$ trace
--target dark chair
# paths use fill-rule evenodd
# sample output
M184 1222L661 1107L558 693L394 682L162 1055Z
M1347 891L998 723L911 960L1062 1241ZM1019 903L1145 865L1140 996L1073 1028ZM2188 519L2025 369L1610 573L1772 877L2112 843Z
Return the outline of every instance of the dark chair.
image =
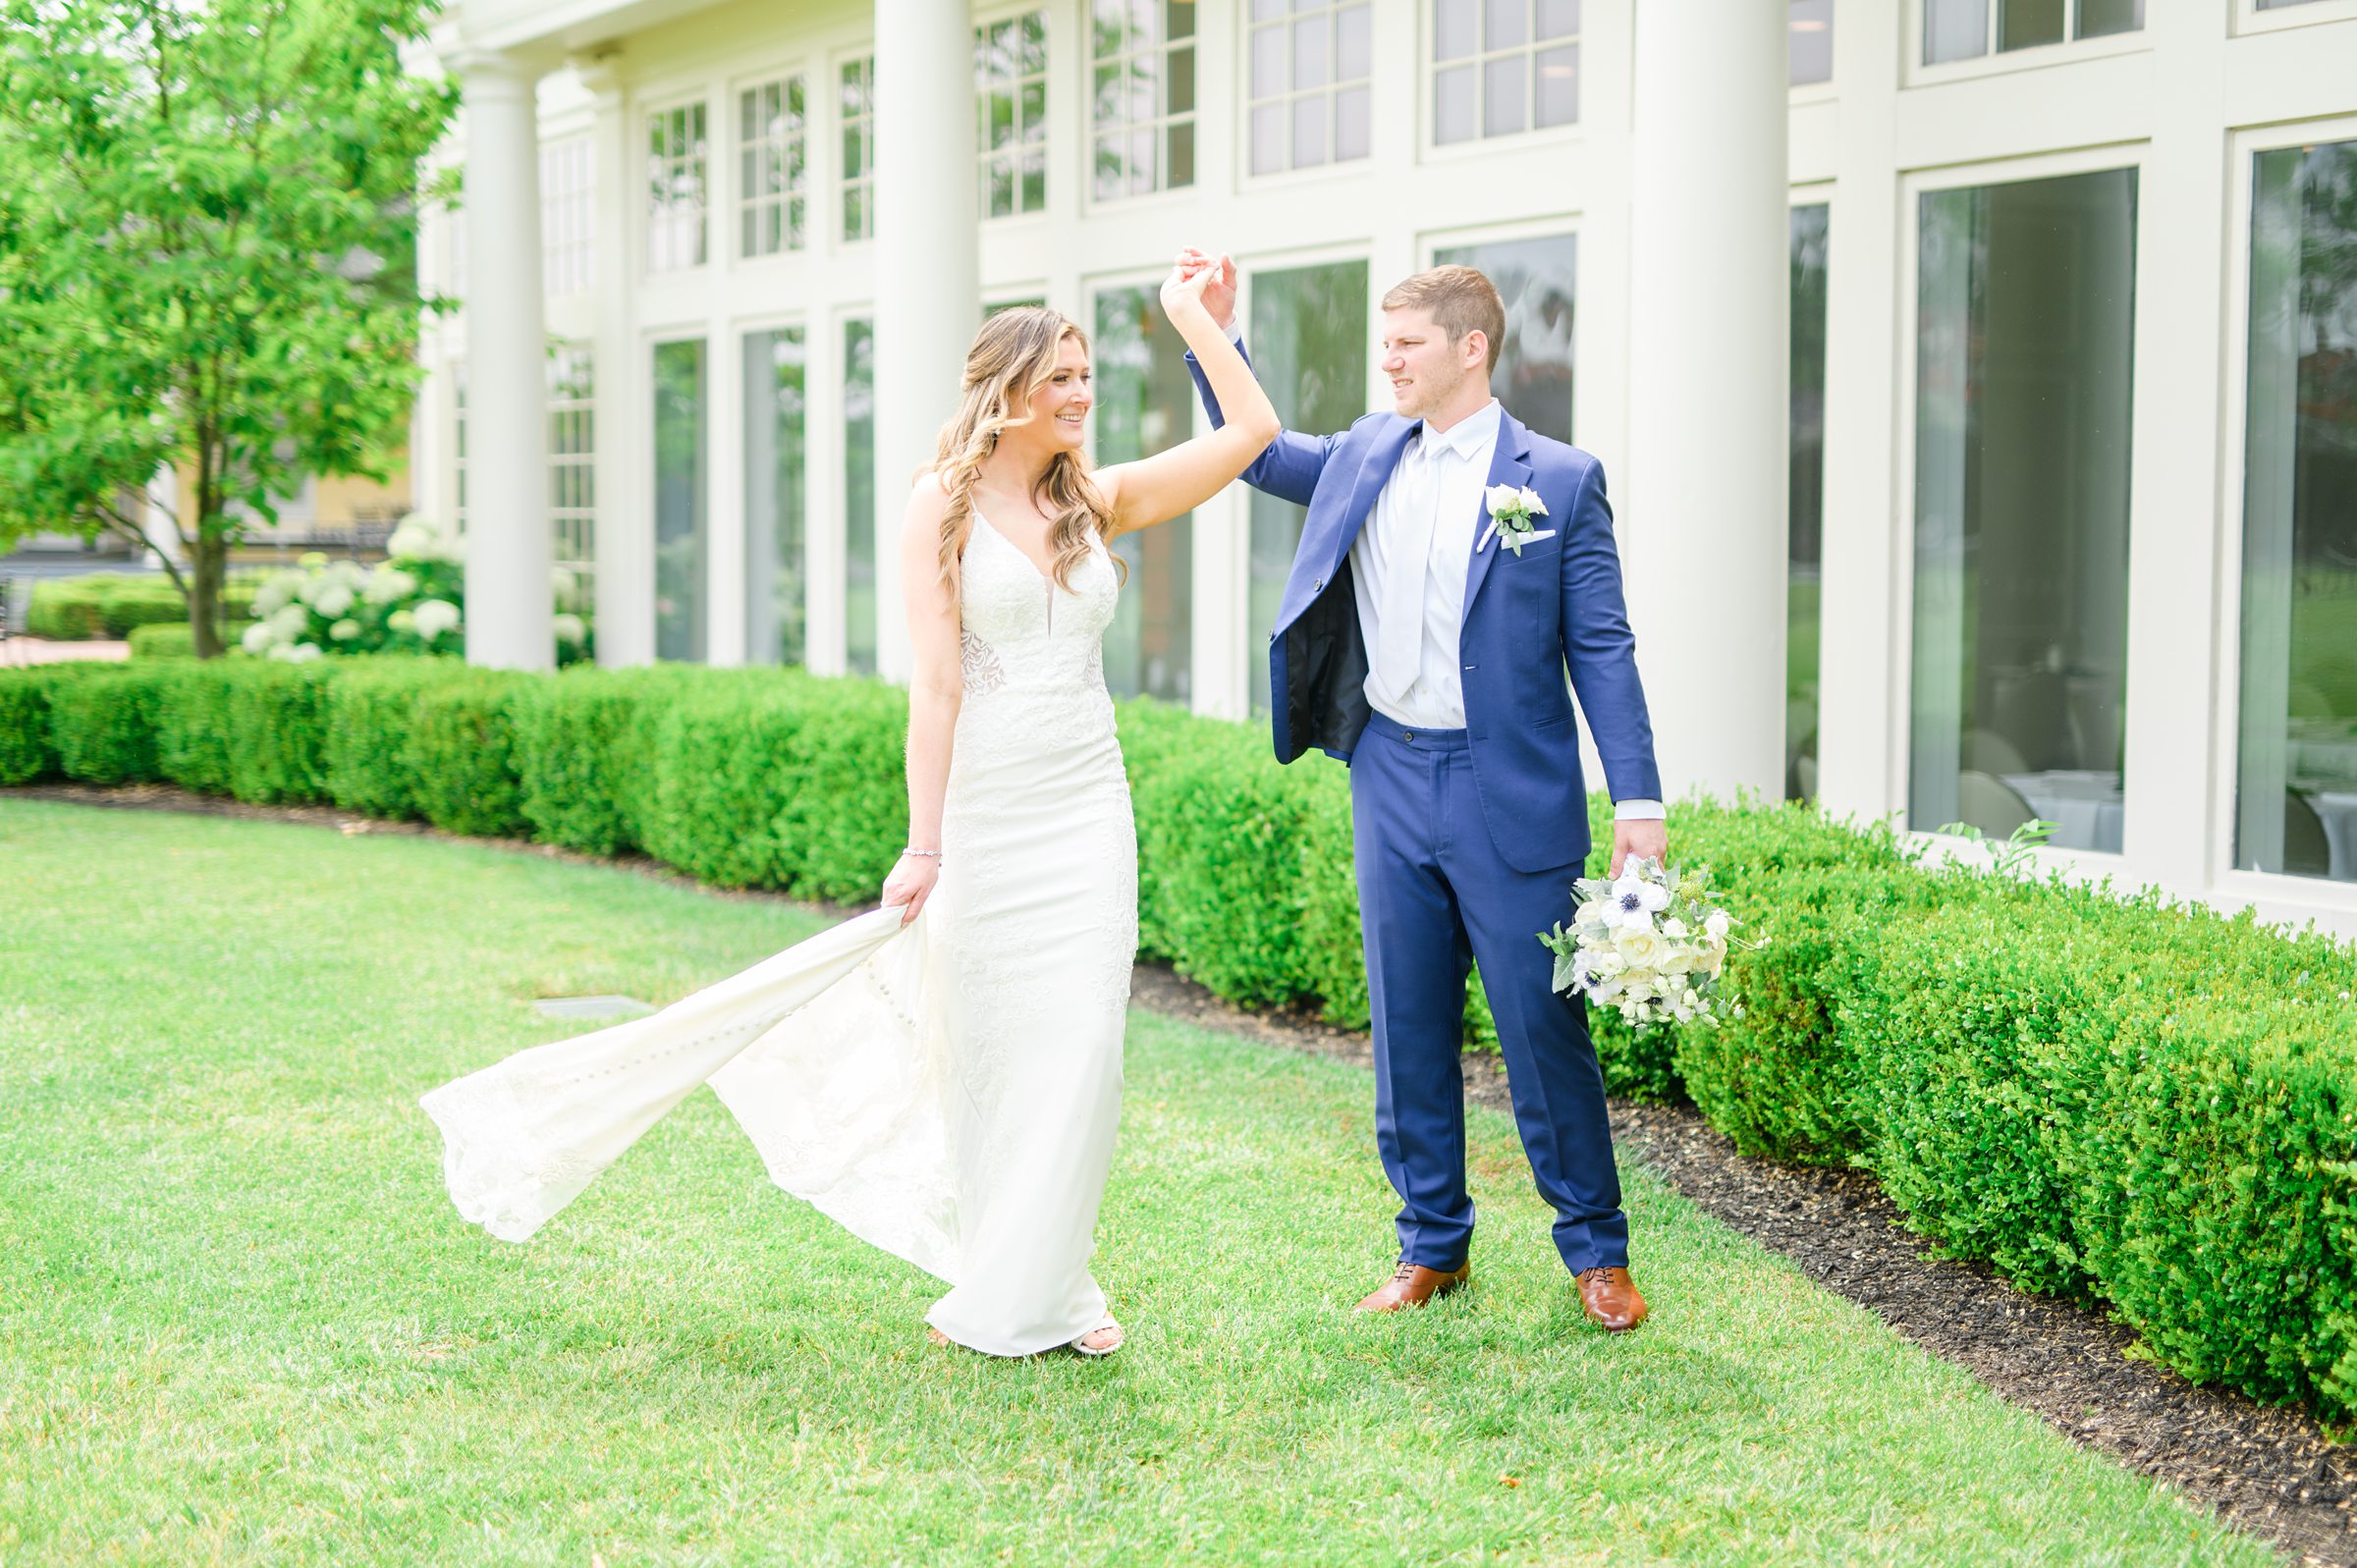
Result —
M2287 788L2285 792L2282 870L2284 874L2320 877L2329 875L2330 858L2329 838L2321 817L2312 803L2299 790Z

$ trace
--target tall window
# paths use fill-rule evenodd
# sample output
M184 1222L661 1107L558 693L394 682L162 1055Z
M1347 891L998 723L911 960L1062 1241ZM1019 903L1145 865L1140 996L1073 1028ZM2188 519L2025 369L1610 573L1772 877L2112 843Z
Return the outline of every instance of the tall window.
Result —
M1578 120L1579 0L1432 0L1434 140L1443 144L1572 124Z
M1833 76L1833 0L1789 0L1788 82L1793 86L1830 81Z
M1092 101L1094 194L1102 199L1186 187L1193 184L1195 118L1195 0L1091 0L1093 75Z
M847 241L864 240L874 236L875 135L874 60L872 55L842 63L839 75L839 106L842 166L842 238Z
M550 500L554 562L581 575L593 570L596 558L594 457L594 358L588 345L562 344L555 346L548 363L550 437Z
M742 90L740 95L740 255L755 257L801 249L805 243L807 128L804 78L798 74Z
M746 535L745 583L749 657L752 661L796 665L806 663L807 531L805 524L806 398L806 342L801 328L782 328L748 333L742 343Z
M1365 0L1250 0L1248 112L1251 173L1259 175L1363 158L1370 153L1372 6Z
M854 319L845 322L844 406L845 415L846 580L847 660L851 673L873 676L877 671L877 584L873 323L867 319Z
M2236 865L2250 869L2357 882L2357 140L2263 153L2256 164L2245 475L2241 697Z
M1910 825L1923 831L1961 821L2001 838L2033 817L2056 823L2055 844L2116 851L2121 843L2136 173L2124 170L1928 193L1921 199Z
M698 340L657 344L653 351L653 427L655 501L656 654L663 660L701 662L707 657L708 506L706 457L707 397L704 343Z
M1313 433L1341 431L1366 410L1369 331L1368 267L1362 260L1256 273L1251 279L1248 344L1258 377L1288 428ZM1306 514L1305 510L1253 490L1250 497L1248 662L1253 671L1252 698L1255 709L1266 710L1270 697L1265 650Z
M1567 234L1521 240L1491 242L1438 249L1435 264L1463 264L1481 269L1499 290L1506 311L1506 328L1491 380L1492 390L1506 407L1531 429L1568 444L1572 438L1574 337L1576 287L1576 237Z
M542 143L540 156L543 230L544 290L553 296L587 291L594 281L594 144L592 136L580 135Z
M1925 64L1941 64L2002 52L2138 30L2144 27L2145 0L1923 0L1923 57Z
M1095 444L1098 463L1131 461L1177 445L1190 435L1196 397L1185 363L1185 347L1162 311L1153 288L1114 288L1098 295L1094 312ZM1126 582L1105 640L1105 671L1108 687L1116 696L1146 694L1183 705L1191 695L1191 514L1151 528L1123 534L1112 547L1127 564Z
M1792 208L1789 232L1789 419L1786 756L1785 784L1787 798L1806 799L1817 796L1821 624L1823 483L1830 211L1823 203Z
M653 112L649 121L649 268L659 272L702 265L706 258L705 223L707 135L705 106L700 102Z
M979 211L986 218L1035 212L1045 209L1047 141L1046 103L1047 62L1046 12L1038 10L977 27L975 34L980 183Z

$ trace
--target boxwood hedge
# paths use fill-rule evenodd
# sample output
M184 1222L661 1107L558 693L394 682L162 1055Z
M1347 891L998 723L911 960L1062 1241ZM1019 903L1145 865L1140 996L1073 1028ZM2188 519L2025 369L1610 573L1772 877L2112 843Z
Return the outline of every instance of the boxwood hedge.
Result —
M1747 1152L1870 1169L1920 1229L1959 1256L1989 1261L2026 1287L2098 1300L2187 1375L2357 1420L2357 950L2343 942L2108 890L1923 867L1890 826L1838 824L1804 806L1695 802L1675 809L1676 854L1711 866L1759 946L1734 961L1743 1017L1633 1036L1608 1016L1594 1022L1610 1084L1620 1094L1691 1100ZM891 686L786 672L667 669L524 676L392 657L299 667L238 659L0 671L0 784L64 777L104 784L158 780L257 801L312 801L605 854L642 851L706 881L845 901L872 896L904 838L905 808L899 763L905 698ZM1308 1008L1348 1026L1366 1023L1345 773L1321 763L1277 769L1258 730L1134 700L1119 710L1139 833L1142 946L1239 1003ZM1477 985L1467 1000L1468 1042L1495 1042ZM1611 808L1591 802L1600 874Z

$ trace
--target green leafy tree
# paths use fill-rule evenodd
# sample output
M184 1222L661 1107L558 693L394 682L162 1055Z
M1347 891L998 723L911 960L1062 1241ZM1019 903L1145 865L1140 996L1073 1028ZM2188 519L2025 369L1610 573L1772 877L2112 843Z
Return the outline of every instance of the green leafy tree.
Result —
M405 72L401 51L424 37L432 0L0 0L0 542L40 529L141 536L149 483L174 468L188 487L179 524L189 568L172 573L188 598L196 652L219 652L219 603L228 553L241 534L312 474L383 477L404 437L412 403L421 311L413 259L421 160L442 137L456 101L450 85Z

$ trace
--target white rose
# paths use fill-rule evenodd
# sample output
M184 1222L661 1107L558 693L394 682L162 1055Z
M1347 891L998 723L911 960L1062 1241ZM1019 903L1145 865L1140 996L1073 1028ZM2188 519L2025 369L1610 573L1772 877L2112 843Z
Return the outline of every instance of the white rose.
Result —
M1683 941L1689 935L1687 927L1681 919L1673 917L1665 920L1662 926L1662 935L1674 942Z
M1515 487L1502 483L1488 488L1484 493L1488 510L1493 516L1502 510L1509 510L1516 506L1522 493Z
M1517 498L1524 509L1533 516L1542 516L1548 514L1542 500L1535 491L1527 487L1519 489Z
M1725 943L1731 925L1730 917L1724 910L1714 910L1704 922L1704 928L1709 938L1716 942Z
M1624 924L1615 935L1614 943L1617 952L1631 969L1652 969L1660 965L1671 951L1669 943L1650 925Z

